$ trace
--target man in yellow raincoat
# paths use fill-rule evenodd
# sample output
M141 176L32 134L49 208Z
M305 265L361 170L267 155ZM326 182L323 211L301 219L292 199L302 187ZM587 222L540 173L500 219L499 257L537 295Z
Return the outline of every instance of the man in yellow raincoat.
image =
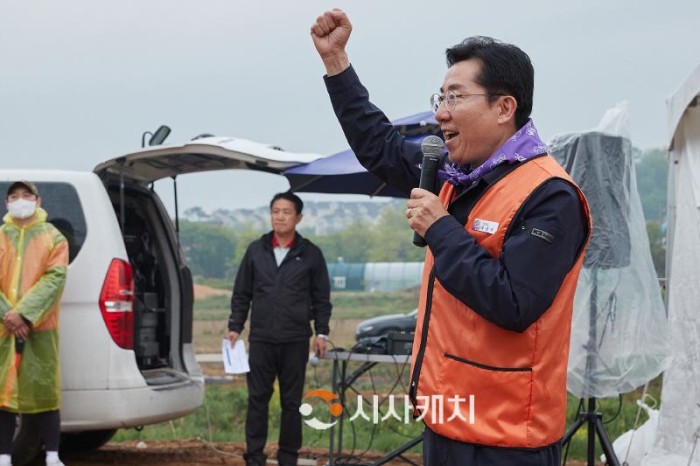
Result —
M46 221L47 213L41 207L41 199L35 185L27 180L11 183L5 203L8 211L0 231L0 466L11 465L10 453L17 414L34 416L44 442L47 466L64 466L58 456L60 436L60 380L58 335L59 305L66 277L68 261L68 243L56 228Z

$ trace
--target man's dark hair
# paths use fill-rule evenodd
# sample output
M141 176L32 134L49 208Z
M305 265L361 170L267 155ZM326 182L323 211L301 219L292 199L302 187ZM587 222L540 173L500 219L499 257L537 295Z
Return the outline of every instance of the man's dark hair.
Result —
M483 36L473 36L446 50L446 56L448 67L452 67L455 63L471 59L478 60L481 65L481 72L475 81L486 89L488 93L495 94L499 93L513 96L517 102L517 109L515 115L515 122L518 129L526 123L532 111L534 83L534 70L528 55L515 45L504 43L492 38ZM497 96L489 97L490 102L496 101Z
M280 199L284 199L290 201L294 203L297 215L301 214L303 209L303 202L298 196L288 190L287 192L278 193L274 195L270 203L270 209L272 209L274 202Z

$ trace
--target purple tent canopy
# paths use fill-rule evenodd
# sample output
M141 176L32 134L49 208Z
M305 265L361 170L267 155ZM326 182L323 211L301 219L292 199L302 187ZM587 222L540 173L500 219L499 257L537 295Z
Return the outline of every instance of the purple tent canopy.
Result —
M291 192L307 192L349 194L365 194L371 196L405 197L403 193L387 185L381 180L361 166L352 150L349 149L318 160L286 170L283 174L289 180ZM429 135L435 135L442 136L438 125L432 112L425 112L392 121L393 125L405 136L407 141L415 143L419 145L423 138Z

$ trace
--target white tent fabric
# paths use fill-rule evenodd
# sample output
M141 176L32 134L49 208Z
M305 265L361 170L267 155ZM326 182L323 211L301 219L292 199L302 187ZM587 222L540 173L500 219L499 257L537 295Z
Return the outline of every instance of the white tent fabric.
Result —
M575 296L568 370L567 388L573 394L583 398L616 396L633 390L659 375L667 367L670 351L667 319L651 255L641 201L637 189L631 143L628 137L628 110L624 103L607 112L596 130L557 136L550 141L550 152L575 180L588 199L593 220L593 231L579 279Z
M658 429L654 448L649 456L642 461L642 466L700 466L700 256L700 65L668 102L669 132L669 168L667 251L667 299L669 320L671 325L672 363L664 374Z

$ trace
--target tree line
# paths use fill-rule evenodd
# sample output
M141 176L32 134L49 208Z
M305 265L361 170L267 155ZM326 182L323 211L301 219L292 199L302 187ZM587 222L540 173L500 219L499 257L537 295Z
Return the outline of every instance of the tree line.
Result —
M424 249L415 247L412 243L413 232L407 226L403 204L390 203L382 209L379 221L374 225L360 218L356 219L344 230L324 236L313 235L300 224L300 233L315 243L322 249L327 261L332 262L341 258L346 262L404 262L423 261ZM197 277L232 280L249 243L266 232L248 225L235 229L219 225L184 220L180 222L180 239L193 275ZM638 191L642 202L654 264L659 276L664 276L665 250L665 228L667 175L666 154L662 149L654 149L636 155L635 165Z
M302 223L299 230L301 234L312 241L321 248L327 261L332 262L342 258L346 262L404 262L423 261L425 251L412 245L413 232L407 225L402 207L393 204L389 204L383 208L378 224L374 225L360 218L356 219L344 230L324 236L318 236L305 231ZM219 225L184 220L180 222L180 240L194 277L233 279L248 245L266 232L248 225L235 229Z

